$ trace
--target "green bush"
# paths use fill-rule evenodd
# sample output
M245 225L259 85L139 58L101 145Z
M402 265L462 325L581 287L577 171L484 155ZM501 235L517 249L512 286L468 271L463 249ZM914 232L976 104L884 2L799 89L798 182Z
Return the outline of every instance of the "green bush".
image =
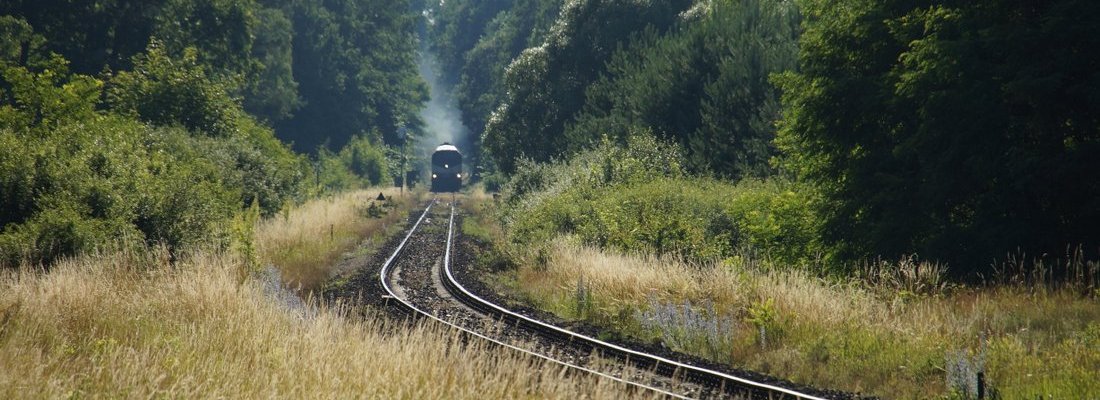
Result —
M240 188L241 196L238 205L242 208L249 207L254 201L259 204L261 215L267 217L273 215L288 205L302 201L304 194L304 184L309 166L308 160L305 156L294 153L288 146L277 139L271 129L260 125L250 117L241 124L242 135L226 140L210 140L210 144L224 152L229 157L220 161L222 170L230 172L225 180L228 186Z
M133 62L135 67L134 71L122 71L111 80L107 95L108 104L116 111L155 125L180 125L193 132L219 137L229 137L238 133L240 119L247 118L240 106L229 94L229 83L212 79L198 59L198 51L194 48L187 48L181 58L172 58L158 41L153 40L146 49L146 53L135 56Z
M522 202L540 198L537 194L557 194L568 188L581 190L631 182L644 182L661 176L676 177L683 176L683 170L679 161L681 152L675 145L659 141L647 133L642 132L626 138L624 144L614 143L607 139L593 149L580 153L569 160L550 163L537 163L523 159L519 159L516 171L502 189L507 204L516 208Z
M220 161L211 139L191 137L187 132L173 128L154 129L147 138L149 147L149 179L137 201L138 212L134 222L144 234L147 242L167 244L172 248L179 248L193 246L212 239L223 242L226 234L220 226L241 209L242 186L228 184L239 171L225 167Z
M145 53L134 58L135 72L120 72L111 82L107 94L108 104L117 112L159 126L178 126L187 129L197 139L169 143L171 148L162 149L175 154L195 153L190 149L200 149L202 153L193 155L202 158L211 158L225 174L224 179L228 186L240 189L240 206L245 208L257 200L263 215L270 216L301 197L301 186L307 166L306 159L293 153L288 146L276 139L271 129L262 125L242 110L239 102L230 96L230 83L212 78L198 59L196 50L188 48L180 58L173 58L154 40ZM210 136L213 140L202 140Z
M393 182L394 177L391 165L394 157L386 155L394 152L377 140L373 140L365 136L354 136L349 143L337 153L333 153L324 147L319 148L314 172L317 185L319 190L333 192L375 185L387 185Z
M378 185L390 178L385 146L378 141L372 140L366 136L360 135L352 138L339 154L346 167L366 183L370 185Z
M158 243L177 249L217 239L219 226L239 209L240 193L237 187L226 185L225 175L234 175L235 170L222 168L198 141L183 130L170 128L153 128L125 118L108 115L61 124L47 132L24 132L0 131L0 141L13 151L0 156L0 174L5 190L1 201L8 211L0 224L0 263L13 264L21 261L44 262L109 245L119 241Z
M744 180L733 186L731 195L723 199L724 213L735 221L742 238L740 245L742 249L760 252L769 257L787 264L805 264L817 261L828 254L818 239L820 219L814 208L818 201L816 192L808 186L790 182L780 177L764 181Z
M34 57L32 63L16 64L0 58L0 147L0 208L0 265L12 265L22 262L42 263L104 247L134 244L166 244L173 252L197 245L226 245L225 225L233 215L254 202L269 216L299 197L304 160L275 138L272 132L239 110L239 105L230 100L228 107L203 122L233 113L221 132L196 131L210 127L189 124L190 113L162 113L172 118L161 120L127 110L121 113L96 109L105 85L95 78L67 73L67 61L55 55ZM171 111L187 105L178 103L179 97L142 93L142 98Z
M140 238L141 233L125 220L94 218L79 210L81 205L77 203L63 203L34 214L31 218L18 225L17 229L7 229L0 236L0 265L17 263L23 261L34 263L48 262L56 259L116 243L133 243L133 239Z
M589 243L629 251L649 251L661 254L671 253L697 260L711 260L743 255L749 253L789 265L805 265L820 255L821 251L815 239L816 219L810 207L810 200L805 192L784 181L745 181L736 185L701 178L674 178L660 177L647 182L618 184L595 189L575 188L548 197L532 207L513 213L512 234L514 240L526 243L542 242L560 234L572 234Z
M522 163L505 189L505 201L502 217L510 224L511 240L521 243L540 243L562 234L574 235L587 243L624 250L674 254L694 260L713 260L749 254L786 265L806 265L821 256L822 249L816 239L818 218L811 207L816 198L812 190L777 177L766 181L744 180L736 184L711 179L684 177L675 158L675 148L639 135L624 147L606 143L567 162L548 164Z
M358 177L348 169L344 162L338 155L333 153L322 147L319 150L315 174L320 191L336 192L360 186Z
M3 75L0 98L7 100L0 105L0 142L5 150L0 154L0 205L4 210L0 225L0 264L13 264L21 261L42 262L92 249L120 238L140 238L142 234L130 223L136 212L134 197L145 188L146 175L142 173L145 155L140 136L144 128L140 123L94 112L102 83L91 77L67 74L67 61L55 56L40 59L29 68L0 61Z

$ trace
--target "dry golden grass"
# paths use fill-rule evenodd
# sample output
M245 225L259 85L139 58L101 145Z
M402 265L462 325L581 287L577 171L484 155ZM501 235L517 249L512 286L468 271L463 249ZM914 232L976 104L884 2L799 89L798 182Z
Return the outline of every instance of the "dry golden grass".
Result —
M474 342L462 344L452 331L433 325L411 327L374 318L350 321L341 310L302 307L282 302L286 294L258 279L238 280L242 257L223 254L196 254L170 264L166 252L154 250L91 255L58 263L47 272L26 267L18 271L0 271L0 398L368 398L391 399L450 398L459 399L510 398L613 398L652 396L627 392L620 384L584 375L567 374L562 368ZM313 203L291 213L281 225L269 222L260 232L261 248L310 247L313 226L356 217L346 213L348 204L358 204L353 195L336 206ZM301 232L300 238L283 236Z
M511 288L541 307L571 318L583 317L608 328L651 339L662 335L641 325L639 312L664 304L713 305L714 317L733 322L730 337L718 338L722 348L718 357L700 348L680 349L743 367L774 374L800 382L894 398L924 398L950 395L947 386L949 363L984 361L990 383L1008 398L1031 397L1042 394L1073 398L1087 397L1100 392L1100 301L1067 291L1036 291L1025 287L965 288L921 294L858 282L831 282L797 271L768 271L728 262L701 266L644 255L623 255L575 244L573 240L561 237L546 248L547 260L519 267ZM592 313L578 314L578 287L582 281L590 299ZM769 309L771 321L759 322L759 311ZM760 325L765 325L765 340L760 340ZM917 266L901 263L902 270Z
M291 287L300 288L306 292L319 288L337 272L333 268L343 254L361 247L369 249L397 227L420 195L411 192L399 197L397 188L368 189L312 200L285 214L260 222L255 232L255 240L261 263L274 265L281 273L284 281ZM385 204L389 204L384 215L379 218L373 218L366 215L371 204L381 207ZM380 192L388 198L388 202L375 201Z
M0 341L0 398L50 397L107 397L144 398L156 396L192 398L473 398L582 397L619 398L624 392L618 385L584 376L565 376L560 368L474 343L471 347L458 344L450 331L431 326L406 330L387 328L380 320L348 321L329 309L303 315L280 306L252 280L243 285L235 284L236 261L226 256L201 255L173 266L151 256L114 254L63 262L47 274L25 271L5 276L0 283L0 308L4 323Z

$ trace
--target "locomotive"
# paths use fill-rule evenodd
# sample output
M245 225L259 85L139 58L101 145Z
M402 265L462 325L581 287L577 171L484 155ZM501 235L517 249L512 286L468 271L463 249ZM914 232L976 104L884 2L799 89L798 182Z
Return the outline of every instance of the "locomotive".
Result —
M454 145L445 142L436 148L431 157L431 192L457 192L461 189L463 172L462 169L462 155Z

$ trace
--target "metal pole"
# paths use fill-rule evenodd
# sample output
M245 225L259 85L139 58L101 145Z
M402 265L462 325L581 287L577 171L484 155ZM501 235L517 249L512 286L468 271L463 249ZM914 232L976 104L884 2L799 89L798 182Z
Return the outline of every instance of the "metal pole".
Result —
M984 371L979 371L977 374L977 399L981 400L985 399L986 386L985 377Z
M400 174L401 184L400 191L400 195L403 199L404 195L404 190L407 183L407 175L406 171L407 167L407 130L403 125L399 129L402 136L402 164Z

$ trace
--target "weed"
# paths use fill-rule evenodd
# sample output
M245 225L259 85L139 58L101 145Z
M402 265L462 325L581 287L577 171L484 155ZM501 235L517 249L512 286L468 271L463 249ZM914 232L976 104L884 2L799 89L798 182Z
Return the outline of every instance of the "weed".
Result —
M573 298L574 308L574 313L577 317L582 319L590 317L594 314L593 296L590 288L585 282L584 276L578 277L578 279Z
M242 283L250 276L259 270L260 261L255 242L255 230L260 217L260 208L257 200L254 200L248 209L239 213L234 219L232 225L234 249L242 260L238 274L238 282Z
M1096 293L1100 293L1100 260L1085 260L1084 249L1068 247L1066 253L1060 258L1054 258L1044 254L1039 257L1030 258L1025 254L1009 254L1004 262L994 268L994 274L988 278L987 283L1000 286L1011 285L1030 288L1034 290L1053 290L1066 289L1085 295L1096 297Z
M759 333L759 343L761 347L767 347L767 331L774 326L778 316L774 303L774 299L770 298L763 301L757 301L750 304L747 309L748 316L746 320L756 327Z
M663 343L670 348L683 351L697 349L704 349L707 357L729 363L728 357L738 325L732 318L722 317L715 311L712 303L707 302L701 307L696 307L686 301L681 304L663 302L651 296L646 310L637 312L636 317L645 329L658 332Z

